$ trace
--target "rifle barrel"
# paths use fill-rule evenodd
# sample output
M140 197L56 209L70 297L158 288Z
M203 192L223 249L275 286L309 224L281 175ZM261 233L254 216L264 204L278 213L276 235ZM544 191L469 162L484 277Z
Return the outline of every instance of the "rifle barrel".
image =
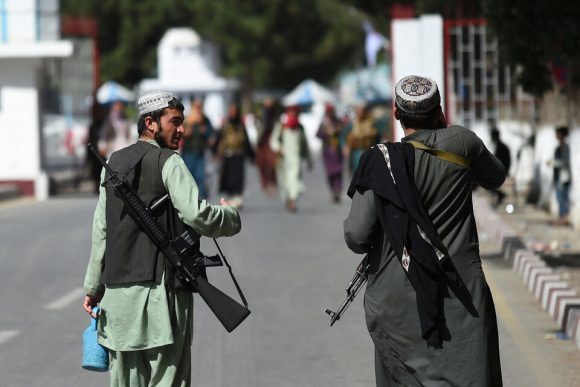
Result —
M342 315L354 300L356 296L362 287L367 281L368 278L367 273L369 266L367 263L367 257L365 257L358 266L353 277L345 289L347 294L345 301L340 305L339 309L335 312L326 308L324 312L331 316L330 326L333 326L334 323L340 319Z

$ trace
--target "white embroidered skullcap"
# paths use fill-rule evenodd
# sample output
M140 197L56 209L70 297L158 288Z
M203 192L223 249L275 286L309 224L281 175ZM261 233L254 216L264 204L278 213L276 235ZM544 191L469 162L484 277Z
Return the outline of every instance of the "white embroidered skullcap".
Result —
M170 101L176 98L172 93L163 91L152 91L145 94L138 99L137 104L139 115L142 116L147 113L168 107Z
M397 84L395 90L395 94L396 98L395 103L398 108L408 113L415 114L426 114L436 107L440 105L441 100L438 88L436 82L431 78L413 75L411 75L401 79Z

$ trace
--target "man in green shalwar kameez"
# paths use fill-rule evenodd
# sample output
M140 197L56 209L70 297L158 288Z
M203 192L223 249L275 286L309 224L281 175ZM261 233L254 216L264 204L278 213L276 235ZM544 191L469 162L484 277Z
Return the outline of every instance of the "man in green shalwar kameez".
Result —
M174 277L166 271L165 258L123 209L122 204L110 188L101 187L93 222L91 254L84 282L85 297L83 307L89 314L98 303L101 308L98 329L98 342L109 349L111 386L191 386L191 346L193 331L193 297L191 292L180 289ZM120 169L146 204L169 192L171 203L158 217L159 224L180 230L187 226L196 234L213 238L233 235L240 231L241 225L238 211L223 199L220 206L211 205L199 198L198 186L177 151L183 131L183 105L170 92L151 92L137 100L140 117L138 125L139 142L112 154L109 164L114 169Z
M447 126L441 109L439 92L434 81L426 77L410 76L402 79L396 86L395 116L402 124L405 134L402 143L413 141L455 156L464 161L465 166L449 161L439 153L422 150L415 145L415 150L399 146L413 156L409 174L416 187L408 191L416 192L428 220L434 227L436 236L445 247L451 263L464 285L461 292L446 286L435 306L441 311L439 345L434 345L426 340L422 327L425 317L420 311L421 304L416 290L421 284L414 284L409 269L410 265L417 265L415 258L416 248L406 240L402 256L398 256L393 247L394 235L385 233L384 218L379 220L383 202L372 189L353 188L350 213L344 223L345 239L350 249L357 253L368 253L371 267L365 294L365 310L367 327L375 345L376 384L380 387L393 386L453 386L457 387L476 386L497 387L502 385L496 316L493 301L482 268L472 202L472 186L474 182L487 189L499 187L505 179L506 171L502 164L472 131L459 126ZM372 168L380 177L383 170L387 177L393 160L374 158ZM385 218L402 229L404 224L389 216ZM400 197L402 187L398 186L393 197ZM393 144L377 145L377 149L384 149ZM433 268L441 267L440 263L433 259ZM395 227L393 234L406 232Z

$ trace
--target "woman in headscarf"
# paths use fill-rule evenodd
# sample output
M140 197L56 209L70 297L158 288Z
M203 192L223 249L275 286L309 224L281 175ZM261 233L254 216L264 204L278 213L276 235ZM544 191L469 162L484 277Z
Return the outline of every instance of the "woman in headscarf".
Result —
M327 104L325 107L325 113L316 136L322 140L322 154L328 182L332 195L332 199L334 203L339 203L342 190L343 162L343 157L340 145L340 138L342 127L341 121L337 118L333 104Z
M253 162L254 155L245 126L242 121L241 117L240 110L237 104L231 103L228 109L228 116L219 134L217 145L217 155L222 161L219 191L224 193L230 197L230 203L234 206L238 208L242 207L243 201L242 197L244 188L245 176L245 160L248 156Z
M299 106L289 106L286 111L279 124L277 124L271 137L270 145L273 151L278 155L277 170L278 181L282 197L286 203L286 208L291 212L295 212L297 209L296 203L299 196L304 190L304 185L302 179L301 160L306 159L311 169L312 163L304 129L299 120Z
M356 107L356 116L351 125L347 126L342 135L343 136L345 145L343 149L345 155L348 159L351 174L353 174L357 167L362 153L374 145L378 142L378 132L373 118L369 111L369 107L365 105L360 105Z
M256 164L259 170L262 188L265 193L269 196L275 196L277 184L276 175L276 156L270 146L270 141L276 120L276 111L274 101L270 98L265 98L263 105L263 113L261 121L261 130L258 139L256 153Z

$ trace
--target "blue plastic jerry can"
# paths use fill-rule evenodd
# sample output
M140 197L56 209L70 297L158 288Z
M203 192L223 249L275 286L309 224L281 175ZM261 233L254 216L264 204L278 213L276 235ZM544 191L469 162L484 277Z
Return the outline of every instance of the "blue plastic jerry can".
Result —
M82 368L93 371L102 372L108 371L109 363L108 353L107 349L98 343L97 336L97 325L99 313L99 307L94 307L93 312L98 316L95 318L91 317L91 324L84 330L83 337L83 355Z

